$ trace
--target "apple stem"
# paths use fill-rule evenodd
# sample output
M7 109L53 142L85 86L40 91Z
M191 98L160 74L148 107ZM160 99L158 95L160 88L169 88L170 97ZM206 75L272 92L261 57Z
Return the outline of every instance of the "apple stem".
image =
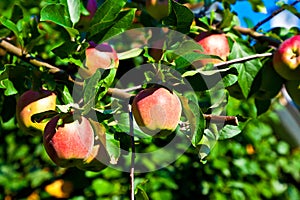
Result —
M133 200L134 200L134 181L135 161L135 148L134 135L133 118L132 113L131 106L129 103L128 106L129 121L130 125L130 133L129 133L131 140L131 147L132 151L131 158L130 175L130 187L131 195L130 199Z
M285 10L285 9L286 8L282 7L276 10L269 16L264 19L256 24L253 28L254 32L255 31L262 25L270 20L275 16ZM300 0L296 0L296 1L289 5L292 6L293 6L300 2Z

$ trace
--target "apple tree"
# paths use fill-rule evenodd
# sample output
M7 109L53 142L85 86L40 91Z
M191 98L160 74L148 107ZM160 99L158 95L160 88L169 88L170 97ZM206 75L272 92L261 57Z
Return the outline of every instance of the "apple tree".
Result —
M282 11L289 11L299 18L299 11L295 8L299 0L286 4L278 1L278 9L255 25L251 20L251 16L246 20L248 27L242 27L238 14L231 9L239 0L206 1L176 0L155 1L127 0L56 0L24 1L13 0L8 2L0 2L1 15L0 20L0 134L1 138L0 153L0 197L7 199L29 199L52 198L83 199L87 198L116 199L300 199L300 156L299 145L289 134L299 132L300 81L300 46L299 27L286 28L280 27L265 30L260 27ZM263 1L249 1L254 12L260 12L266 8ZM285 116L290 124L284 123Z

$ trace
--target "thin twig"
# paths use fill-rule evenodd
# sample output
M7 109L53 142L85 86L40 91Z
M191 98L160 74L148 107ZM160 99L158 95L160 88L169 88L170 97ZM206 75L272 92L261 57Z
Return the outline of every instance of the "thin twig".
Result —
M234 26L233 29L241 33L241 34L248 35L257 40L263 43L263 42L267 42L270 45L277 48L281 43L281 41L274 38L268 37L261 33L257 32L250 28L247 28L238 26Z
M285 10L285 8L281 8L276 10L272 13L272 14L263 20L257 23L253 28L254 32L255 31L262 25L270 20L275 16ZM289 5L293 6L300 2L300 0L297 0L291 4Z
M214 68L227 66L230 65L244 62L255 59L263 57L269 57L273 55L273 53L263 53L261 54L256 54L244 57L231 60L215 64L214 63Z
M66 73L65 71L57 67L43 61L39 60L28 53L23 51L22 49L15 46L8 42L3 39L0 38L0 47L4 48L8 52L20 58L25 61L30 63L35 66L40 67L44 67L48 68L50 73ZM83 83L75 81L69 74L68 76L68 80L78 85L83 85Z
M134 200L134 180L135 162L135 149L134 136L133 119L131 107L130 103L128 106L129 120L130 124L130 128L131 146L132 151L131 158L130 175L130 183L131 198L129 199Z
M224 123L224 125L231 125L238 126L238 121L237 117L233 116L219 116L208 114L204 114L204 116L205 120L206 120L212 123Z

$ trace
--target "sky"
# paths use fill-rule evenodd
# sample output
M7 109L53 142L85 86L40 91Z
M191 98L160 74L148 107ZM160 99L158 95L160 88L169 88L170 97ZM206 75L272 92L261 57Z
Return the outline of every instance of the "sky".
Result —
M279 8L276 5L277 0L263 0L264 3L266 7L267 11L266 13L257 13L253 11L249 2L247 1L237 1L236 4L232 6L232 10L238 13L238 16L240 20L241 24L241 26L243 26L248 27L243 19L245 17L251 19L254 25L256 24L267 17L273 12ZM266 31L272 27L284 27L289 28L293 26L295 26L300 27L300 19L288 11L284 11L279 14L272 18L273 19L262 26L260 28ZM290 4L294 2L296 0L286 0L283 2ZM298 3L295 8L299 11L300 11L300 3Z

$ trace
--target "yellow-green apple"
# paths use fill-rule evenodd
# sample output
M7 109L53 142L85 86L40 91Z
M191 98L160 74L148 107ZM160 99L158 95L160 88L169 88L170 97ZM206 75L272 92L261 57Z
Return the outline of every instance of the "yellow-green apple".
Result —
M168 16L169 15L169 11L168 0L146 0L146 9L149 14L155 19L157 20L161 20L163 18Z
M285 85L286 89L289 95L296 104L300 106L300 80L290 80L285 83Z
M202 47L203 51L199 51L199 53L207 55L214 55L220 57L222 60L215 58L207 58L199 60L193 63L194 67L198 68L203 66L209 63L215 64L224 61L226 61L228 56L230 52L230 49L228 41L226 35L223 33L215 33L203 32L201 33L195 37L196 42Z
M92 127L88 119L82 116L76 116L70 115L68 120L61 120L60 116L56 116L51 119L47 124L44 131L43 139L43 143L46 151L49 156L54 163L61 167L70 167L75 166L81 163L90 156L93 150L94 142L94 132Z
M86 70L80 70L79 73L85 78L89 77L95 73L98 68L104 69L117 68L119 63L119 60L116 52L112 46L106 43L103 43L98 45L93 42L89 42L89 47L87 48L85 52L86 56L85 64L86 68Z
M42 134L47 123L48 122L36 122L32 121L32 116L35 114L51 110L55 110L56 108L56 100L57 96L54 92L47 90L41 89L37 91L31 90L29 90L22 94L18 100L17 99L16 112L16 118L20 129L29 134L34 135Z
M167 89L163 87L153 87L142 90L134 97L132 104L132 112L134 116L135 120L142 131L152 136L166 136L173 132L176 128L180 119L181 114L182 110L181 102L176 94L171 92Z
M296 35L282 42L281 44L275 52L273 56L273 64L274 68L278 74L287 80L300 80L300 35Z

